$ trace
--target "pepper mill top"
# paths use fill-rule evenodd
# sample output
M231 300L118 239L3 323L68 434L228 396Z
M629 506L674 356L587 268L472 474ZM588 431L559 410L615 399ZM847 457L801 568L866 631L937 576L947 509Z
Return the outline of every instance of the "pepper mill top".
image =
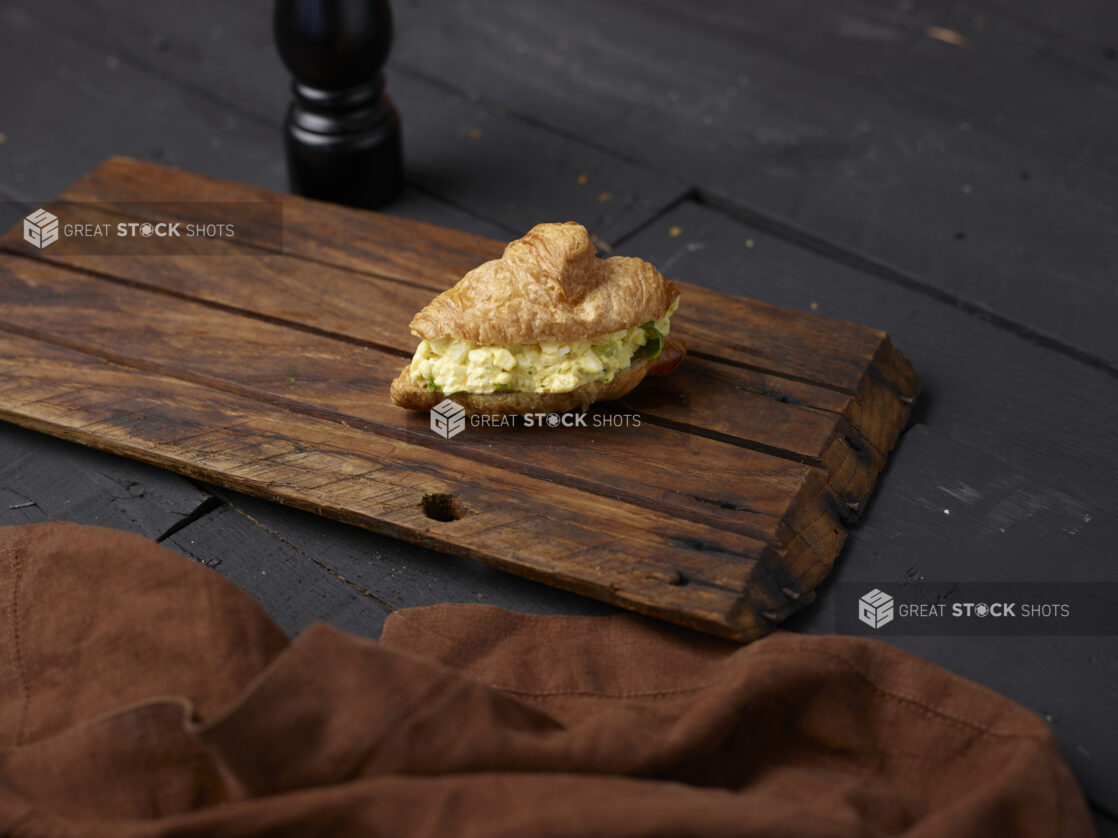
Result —
M383 68L392 42L392 20L388 0L275 0L274 33L280 56L294 77L291 103L284 129L288 168L292 191L305 196L366 208L381 207L397 196L403 185L403 171L399 116L384 90Z
M274 32L281 57L288 68L300 83L320 89L338 90L367 84L378 77L387 58L392 39L392 19L388 0L278 0L275 7Z

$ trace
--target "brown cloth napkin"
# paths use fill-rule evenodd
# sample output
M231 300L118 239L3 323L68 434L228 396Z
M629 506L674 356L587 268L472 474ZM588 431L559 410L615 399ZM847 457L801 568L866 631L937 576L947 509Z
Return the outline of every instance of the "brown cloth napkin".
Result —
M378 644L317 624L290 644L256 603L216 573L136 535L66 523L0 528L0 834L24 836L611 836L1077 836L1093 834L1084 801L1042 720L1008 700L884 644L846 637L806 637L780 632L743 648L636 617L580 618L526 616L487 606L444 605L396 612Z

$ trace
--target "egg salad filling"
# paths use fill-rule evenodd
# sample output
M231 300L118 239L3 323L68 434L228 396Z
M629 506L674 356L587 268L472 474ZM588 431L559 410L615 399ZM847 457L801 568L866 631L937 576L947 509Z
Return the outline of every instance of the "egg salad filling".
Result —
M657 357L670 330L670 318L678 306L678 296L662 318L638 326L564 344L554 343L504 345L479 345L469 341L449 339L422 340L410 365L411 377L430 391L439 391L449 395L460 392L483 394L506 392L564 393L594 381L609 382L618 372L628 368L633 360Z

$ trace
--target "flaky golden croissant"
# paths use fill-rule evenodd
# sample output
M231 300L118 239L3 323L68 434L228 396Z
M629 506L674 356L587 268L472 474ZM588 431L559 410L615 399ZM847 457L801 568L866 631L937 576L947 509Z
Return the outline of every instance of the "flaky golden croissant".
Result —
M540 224L506 247L502 258L481 264L419 312L410 324L411 332L422 339L413 359L391 385L391 399L403 408L429 410L448 396L471 412L492 414L562 412L626 395L647 375L667 374L678 365L685 351L682 342L667 337L678 300L677 289L646 261L623 256L600 260L585 228L575 222Z

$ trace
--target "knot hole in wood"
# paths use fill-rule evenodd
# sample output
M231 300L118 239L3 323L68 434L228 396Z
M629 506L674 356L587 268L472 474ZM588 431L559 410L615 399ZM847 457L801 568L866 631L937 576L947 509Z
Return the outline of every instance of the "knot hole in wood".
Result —
M454 495L442 493L424 494L421 505L424 515L430 519L442 522L456 521L463 517L468 511L464 505L460 503Z

